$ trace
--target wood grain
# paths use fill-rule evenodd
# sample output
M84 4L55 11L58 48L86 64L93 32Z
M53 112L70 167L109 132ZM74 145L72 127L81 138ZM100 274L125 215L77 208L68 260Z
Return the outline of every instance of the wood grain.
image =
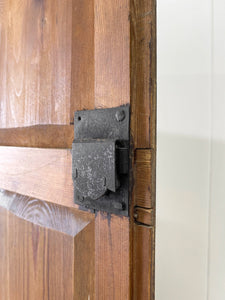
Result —
M133 242L133 295L132 299L147 299L154 300L154 275L155 269L154 264L155 234L154 236L155 216L155 198L156 160L156 0L130 0L130 52L131 56L130 67L131 109L131 127L132 145L134 149L133 165L134 169L133 175L134 177L133 200L131 211L136 221L143 224L152 225L152 227L134 223Z
M71 207L75 206L73 199L72 166L71 150L61 149L46 149L30 148L8 147L0 147L0 188L43 200Z
M131 127L132 145L135 151L136 148L147 148L145 154L141 152L137 154L137 168L135 172L136 187L134 190L136 203L132 205L139 205L148 208L153 207L155 202L155 187L154 183L155 167L155 155L152 151L151 160L149 154L150 148L155 149L155 128L156 115L155 110L156 104L155 81L156 77L155 66L156 37L155 26L155 1L142 1L138 0L124 1L109 1L97 0L95 3L95 107L111 107L131 102ZM136 247L134 253L133 260L134 266L137 270L135 280L140 281L139 285L129 282L129 290L131 297L138 295L139 299L150 299L150 291L153 296L154 285L152 284L150 290L150 277L152 281L154 274L154 248L154 235L149 236L149 232L143 229L142 238L135 238L133 246ZM108 248L106 240L98 251L102 253L100 261L96 260L96 264L100 266L100 270L104 277L98 277L96 281L96 288L101 291L101 299L129 299L127 293L117 295L117 298L110 292L112 284L111 280L113 276L108 268L103 273L102 268L104 255ZM130 227L126 234L126 239L129 239L130 248L132 244L132 231ZM151 257L152 263L151 267L146 267L143 262L147 263ZM142 215L141 220L148 221L150 215ZM122 241L117 239L112 244L113 249L115 244L120 245ZM132 273L132 263L126 273ZM104 225L103 216L98 216ZM142 264L136 266L136 263L143 260ZM146 244L140 243L142 240L146 239ZM144 252L144 245L149 251ZM123 289L126 293L126 285L124 284ZM109 259L114 260L112 253ZM112 274L119 276L116 271ZM122 271L118 265L118 272ZM100 282L101 289L99 288L98 282ZM150 184L146 181L150 178ZM141 156L144 155L144 162ZM112 226L113 233L116 233ZM107 231L103 234L107 236ZM142 276L138 275L143 272Z
M73 278L75 287L83 282L83 278L88 277L90 295L86 295L86 283L78 290L80 297L90 298L103 299L139 299L154 299L154 226L150 227L137 224L133 221L133 206L139 205L139 223L155 222L155 218L149 219L149 208L155 215L155 189L156 105L156 0L126 0L122 1L98 0L55 0L32 0L18 1L0 0L0 128L14 128L10 132L10 137L6 138L6 131L0 129L0 145L7 145L37 147L71 147L68 143L73 140L71 128L67 139L65 128L55 126L73 123L73 110L90 109L97 107L111 107L131 103L131 139L135 185L132 196L135 201L131 207L131 219L96 213L94 233L92 222L75 236L59 231L37 225L16 215L4 208L0 216L0 223L15 226L18 232L6 225L0 227L2 243L6 247L0 253L0 262L4 260L14 238L18 252L12 247L12 257L18 261L17 267L22 269L22 277L17 281L8 266L9 258L1 267L7 279L12 277L13 284L18 290L22 286L21 293L31 299L37 295L41 299L49 299L49 280L56 286L62 287L64 281L59 272L54 269L55 261L59 261L58 269L64 270L63 261L69 265L69 274L74 274ZM71 175L71 155L69 150L0 147L0 187L26 195L66 206L73 207L73 189ZM90 273L88 273L88 264L84 263L80 275L75 271L80 257L75 255L86 247L91 259L95 245L95 277L90 260ZM14 287L7 285L0 292L7 300L10 292L15 293ZM35 290L30 292L29 287L41 273L42 277ZM65 297L69 299L73 291L69 280L68 285ZM27 129L21 127L35 125L50 125L55 127L39 127ZM34 251L38 264L29 264ZM51 297L57 300L56 290L51 286ZM32 244L38 244L38 249L42 249L43 260L41 262L40 253ZM64 298L63 289L59 293L59 300ZM34 267L40 271L34 279ZM48 285L41 285L49 278ZM24 270L31 272L29 278ZM46 265L52 266L51 270L46 269ZM34 233L31 241L30 235L33 229ZM53 254L46 257L46 251ZM16 131L15 127L20 127L21 131ZM2 273L0 279L5 282ZM27 135L30 130L32 136ZM35 216L35 209L31 215Z
M74 137L74 125L38 125L36 126L24 127L14 128L0 129L0 146L12 146L25 147L48 148L71 148Z
M134 217L136 222L140 224L151 226L154 226L155 224L155 214L154 209L147 209L139 207L135 207L134 212Z
M155 159L154 150L150 149L137 149L135 152L135 181L134 185L135 201L134 205L145 208L153 208L155 205Z
M154 292L154 283L155 279L154 270L155 245L154 228L142 225L134 224L133 243L134 254L133 257L133 300L148 299L152 300L155 299Z
M95 79L94 91L95 107L113 107L128 103L130 103L130 35L129 12L129 0L120 1L100 0L95 0L95 4L94 13L95 17L94 21L95 35L94 43ZM108 216L98 212L96 215L96 299L103 300L127 300L131 298L131 290L132 286L131 277L131 241L132 239L129 219L116 216Z
M95 35L94 24L94 0L77 0L72 2L72 59L71 66L72 64L71 75L71 105L70 118L72 123L73 121L74 111L78 110L89 109L95 109L94 84L95 80L94 67L94 39Z
M129 219L125 217L115 216L111 216L104 213L97 213L95 225L96 226L95 233L96 239L95 243L96 247L96 299L101 300L110 299L117 300L130 299L131 286L130 285L130 246L130 228Z
M34 300L45 299L54 299L63 300L74 299L78 300L82 299L93 299L94 295L93 281L94 267L94 220L92 215L52 204L38 200L10 193L4 191L0 191L0 241L1 245L0 258L0 300L19 300L30 299ZM83 267L88 264L88 268Z
M131 111L131 125L135 148L150 148L155 149L156 145L156 0L130 0L130 13L131 35L130 39L131 55Z
M130 41L129 10L129 0L122 0L124 1L117 0L113 1L109 0L95 0L95 24L94 22L95 33L95 107L113 107L128 103L130 102L130 59L129 57L130 49L129 45Z
M0 108L0 128L19 127L41 124L70 124L71 79L71 54L72 48L71 44L72 24L72 0L54 0L42 1L30 0L18 1L0 0L0 33L1 37L0 46Z

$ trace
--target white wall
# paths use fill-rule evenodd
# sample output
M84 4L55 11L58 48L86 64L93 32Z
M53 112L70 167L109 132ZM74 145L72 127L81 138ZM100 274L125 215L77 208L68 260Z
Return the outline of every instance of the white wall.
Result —
M225 300L225 0L214 0L213 11L213 73L212 80L213 84L212 113L212 150L211 173L211 200L210 207L209 256L209 300Z
M225 0L158 0L158 146L157 169L157 229L156 262L156 300L225 300Z

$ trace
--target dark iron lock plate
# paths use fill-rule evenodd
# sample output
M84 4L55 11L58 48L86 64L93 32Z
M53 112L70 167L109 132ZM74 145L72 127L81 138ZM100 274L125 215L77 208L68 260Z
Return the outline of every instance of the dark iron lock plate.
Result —
M74 186L74 199L75 203L88 209L98 210L128 216L129 198L129 124L130 116L129 105L114 108L79 111L75 112L74 121L74 138L72 150L72 170Z

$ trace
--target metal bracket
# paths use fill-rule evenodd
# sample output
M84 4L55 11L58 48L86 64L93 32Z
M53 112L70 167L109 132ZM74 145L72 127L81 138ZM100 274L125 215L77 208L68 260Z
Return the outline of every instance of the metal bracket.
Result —
M114 108L79 111L75 112L74 121L74 132L75 138L73 142L72 153L72 173L74 185L74 201L81 206L89 209L98 210L127 216L129 209L129 203L128 199L129 195L128 189L129 185L129 122L130 118L129 105Z

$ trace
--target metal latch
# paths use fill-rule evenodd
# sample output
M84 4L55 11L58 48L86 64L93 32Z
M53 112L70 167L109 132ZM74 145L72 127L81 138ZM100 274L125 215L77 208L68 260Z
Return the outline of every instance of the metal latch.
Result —
M130 118L129 105L114 108L79 111L75 112L74 121L74 133L75 137L73 142L72 153L72 173L74 185L74 202L85 208L123 215L128 215L128 208L129 204L128 199L129 195L128 191L129 183L129 122Z

